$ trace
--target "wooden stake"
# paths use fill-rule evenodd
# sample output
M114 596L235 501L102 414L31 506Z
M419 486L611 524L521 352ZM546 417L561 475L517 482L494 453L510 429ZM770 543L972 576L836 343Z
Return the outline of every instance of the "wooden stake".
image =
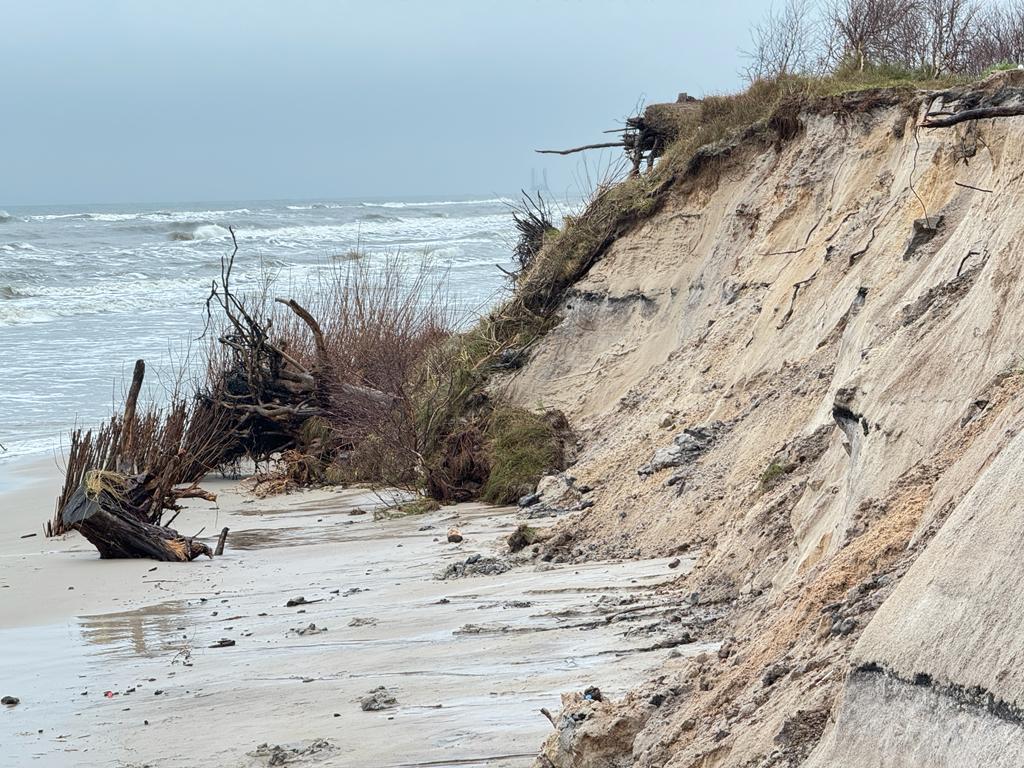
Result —
M224 527L220 533L214 553L215 556L221 556L223 553L229 529L228 527Z

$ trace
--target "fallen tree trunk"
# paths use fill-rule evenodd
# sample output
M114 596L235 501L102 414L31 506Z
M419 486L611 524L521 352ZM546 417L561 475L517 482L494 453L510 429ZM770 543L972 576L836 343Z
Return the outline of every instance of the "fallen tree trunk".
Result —
M72 495L60 513L63 526L76 530L95 547L103 559L120 558L148 558L161 561L190 561L201 555L213 556L209 547L193 538L183 536L173 529L147 523L139 519L130 505L130 495L134 489L128 489L124 493L105 488L92 493L84 482Z

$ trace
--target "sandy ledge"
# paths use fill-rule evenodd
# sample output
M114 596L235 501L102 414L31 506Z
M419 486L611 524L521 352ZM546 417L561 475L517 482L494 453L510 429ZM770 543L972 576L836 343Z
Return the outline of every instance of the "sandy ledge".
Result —
M329 746L290 756L287 763L344 766L528 766L551 726L538 709L558 711L560 693L595 685L616 696L664 661L670 650L646 651L653 638L604 619L623 602L645 597L671 578L666 559L517 568L500 575L438 580L435 574L475 553L494 555L517 522L515 510L464 504L420 517L375 522L372 513L352 515L353 508L372 509L378 499L363 491L316 490L265 500L248 499L232 482L218 481L219 506L199 503L175 523L184 532L213 536L225 525L232 529L226 557L187 564L100 560L78 535L47 541L39 530L50 511L58 475L52 461L0 465L0 679L4 695L19 696L21 705L0 711L0 741L11 764L49 766L257 766L275 764L262 743L304 750L320 738ZM359 699L378 686L386 686L399 703L391 709L364 712ZM459 545L446 544L444 533L450 524L459 524L467 539ZM288 599L301 596L312 604L286 608ZM236 641L233 647L210 648L222 638ZM681 647L688 654L707 649L696 644ZM312 624L328 631L297 633Z

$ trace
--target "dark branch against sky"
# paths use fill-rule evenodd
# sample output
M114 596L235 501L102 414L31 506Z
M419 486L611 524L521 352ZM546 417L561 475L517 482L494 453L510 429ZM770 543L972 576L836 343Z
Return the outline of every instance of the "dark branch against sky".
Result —
M696 95L737 89L741 64L737 50L748 38L748 26L765 10L767 0L722 0L718 2L447 1L383 2L176 0L166 2L5 0L0 27L0 206L22 204L458 195L514 192L546 168L553 193L574 194L579 179L598 174L612 155L581 159L538 156L531 150L599 141L640 101L674 100L680 90Z

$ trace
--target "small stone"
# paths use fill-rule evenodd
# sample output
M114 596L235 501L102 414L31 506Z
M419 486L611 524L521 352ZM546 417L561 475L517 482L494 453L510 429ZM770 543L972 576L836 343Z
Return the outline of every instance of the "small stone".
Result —
M670 413L666 412L660 417L658 424L660 428L665 429L672 428L675 424L675 417Z
M450 543L458 543L463 542L464 538L459 529L455 527L453 527L448 530L447 535L447 541Z
M672 570L680 566L681 560L677 557L672 560L668 563L668 567Z
M537 504L541 498L540 494L534 492L520 497L518 501L518 506L521 508L526 508Z
M16 697L12 696L5 696L0 699L0 704L10 707L16 706L20 703L20 699Z

